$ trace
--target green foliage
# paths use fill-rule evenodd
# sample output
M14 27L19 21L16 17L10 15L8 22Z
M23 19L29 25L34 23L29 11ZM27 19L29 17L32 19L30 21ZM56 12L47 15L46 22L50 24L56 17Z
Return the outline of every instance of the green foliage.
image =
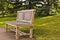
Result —
M57 10L58 10L58 0L46 0L46 1L45 0L28 0L29 3L29 5L22 5L22 2L16 1L15 3L14 1L11 0L4 0L4 1L3 0L0 0L0 9L2 11L2 15L4 16L5 15L14 13L13 14L19 10L25 10L25 9L36 9L36 14L37 16L46 16L46 15L51 15L52 10L56 10L57 13ZM38 2L40 2L43 1L45 4L42 7L38 7L35 5L38 4ZM54 14L57 14L54 12ZM53 8L55 8L53 9ZM4 11L6 11L4 12ZM47 3L47 4L46 3ZM4 4L4 5L3 5ZM52 10L51 9L52 9Z
M37 12L37 16L41 16L48 15L57 14L58 10L58 0L46 0L45 2L49 3L47 4L45 4L41 7L36 7ZM37 1L38 1L39 0L37 0ZM43 1L44 3L44 0Z
M0 12L2 12L0 15L2 15L3 18L5 13L4 11L4 8L5 2L2 1L4 0L0 0ZM4 4L4 5L3 6L3 4Z

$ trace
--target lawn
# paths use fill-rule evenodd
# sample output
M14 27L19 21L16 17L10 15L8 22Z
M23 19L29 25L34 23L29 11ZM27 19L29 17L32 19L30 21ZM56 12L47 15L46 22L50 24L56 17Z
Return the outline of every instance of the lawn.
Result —
M34 37L36 37L36 40L60 40L60 14L56 15L43 17L39 18L41 17L35 18L34 25ZM5 21L12 21L16 19L15 17L7 17L3 18L0 18L0 27L4 27Z

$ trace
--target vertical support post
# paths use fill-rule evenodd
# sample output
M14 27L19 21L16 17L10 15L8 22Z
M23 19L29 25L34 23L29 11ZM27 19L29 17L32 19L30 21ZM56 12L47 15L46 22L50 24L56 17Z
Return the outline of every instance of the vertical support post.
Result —
M30 26L30 38L34 37L33 36L33 26Z
M17 26L16 29L16 40L19 40L18 28Z
M8 29L8 24L5 24L5 30L7 33Z

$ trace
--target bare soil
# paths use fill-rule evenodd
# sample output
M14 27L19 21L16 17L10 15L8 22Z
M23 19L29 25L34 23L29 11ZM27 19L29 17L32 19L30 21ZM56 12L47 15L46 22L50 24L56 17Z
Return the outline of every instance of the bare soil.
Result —
M0 28L0 40L15 40L15 33L10 31L9 32L5 32L5 29L4 28ZM35 38L32 38L30 39L29 36L21 36L19 40L31 40L35 40Z

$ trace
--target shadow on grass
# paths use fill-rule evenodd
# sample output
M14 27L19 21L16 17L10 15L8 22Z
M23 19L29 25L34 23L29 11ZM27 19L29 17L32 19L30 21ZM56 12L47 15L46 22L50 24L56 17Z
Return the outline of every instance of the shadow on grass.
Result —
M50 31L42 27L37 28L39 27L35 28L34 29L34 36L43 36L44 37L48 35L49 32Z
M49 30L42 27L35 27L33 31L33 34L35 38L39 36L43 36L44 37L48 35L49 34ZM27 33L29 33L29 28L24 28L23 30L21 29L23 31Z
M51 14L49 15L45 15L35 16L35 18L39 18L40 17L41 18L49 16L53 16L57 14Z

